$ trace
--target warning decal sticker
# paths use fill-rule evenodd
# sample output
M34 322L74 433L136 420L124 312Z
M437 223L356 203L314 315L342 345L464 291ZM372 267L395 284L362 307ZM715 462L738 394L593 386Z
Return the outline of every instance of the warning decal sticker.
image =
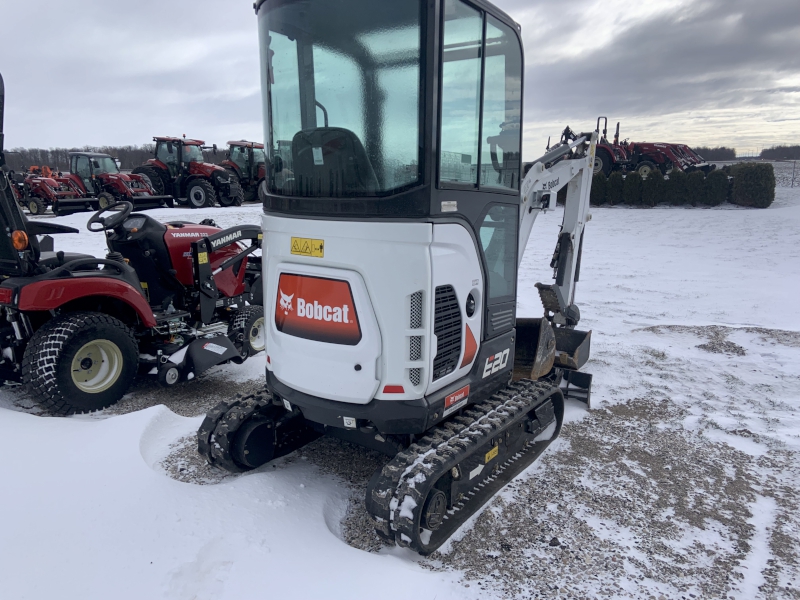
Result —
M324 240L316 239L292 237L291 240L291 253L297 255L321 258L324 257Z

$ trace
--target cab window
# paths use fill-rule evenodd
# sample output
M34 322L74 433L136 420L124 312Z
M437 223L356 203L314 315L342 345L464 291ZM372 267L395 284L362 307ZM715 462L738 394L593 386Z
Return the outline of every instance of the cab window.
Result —
M521 125L522 55L519 38L514 30L493 17L458 0L445 0L442 59L441 118L440 134L439 175L440 187L493 188L510 191L519 190Z
M480 11L472 8L457 0L446 0L445 5L442 77L442 105L439 177L442 182L477 185L477 172L475 168L478 159L481 76L481 50L483 30L483 17Z
M515 295L516 279L516 261L518 214L518 207L514 205L502 205L496 204L491 206L482 221L479 230L479 237L485 260L488 279L487 291L489 303L505 299L513 299Z

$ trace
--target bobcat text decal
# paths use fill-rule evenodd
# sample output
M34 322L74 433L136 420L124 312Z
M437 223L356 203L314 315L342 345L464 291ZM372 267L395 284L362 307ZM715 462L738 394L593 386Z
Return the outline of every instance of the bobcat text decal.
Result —
M357 345L361 339L360 327L349 283L345 281L332 279L283 273L279 279L279 293L275 308L275 324L278 331L289 335L317 341L347 345Z

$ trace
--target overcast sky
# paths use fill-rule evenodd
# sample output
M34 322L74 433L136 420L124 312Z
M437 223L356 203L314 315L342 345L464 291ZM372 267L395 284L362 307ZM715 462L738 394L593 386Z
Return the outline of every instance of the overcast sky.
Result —
M556 138L565 124L579 130L592 129L599 114L609 116L610 126L621 120L622 136L638 141L671 141L697 145L733 145L741 153L780 143L800 144L800 0L501 0L496 3L522 25L526 60L525 159L538 157L549 134ZM222 145L229 139L262 139L256 19L251 0L51 0L0 0L0 70L6 81L6 145L32 147L143 144L156 135L186 135Z

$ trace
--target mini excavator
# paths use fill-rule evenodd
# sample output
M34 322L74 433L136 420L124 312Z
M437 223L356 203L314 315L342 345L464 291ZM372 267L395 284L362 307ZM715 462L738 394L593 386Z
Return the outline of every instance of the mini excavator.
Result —
M524 69L520 27L499 9L484 0L395 0L391 3L368 0L259 0L255 6L259 26L267 166L263 190L263 272L266 325L266 391L221 403L208 413L198 432L198 450L212 465L242 473L289 453L321 435L332 435L393 456L369 481L365 505L380 538L427 555L435 550L464 522L546 449L560 432L566 396L590 403L591 375L579 370L589 357L590 332L575 329L581 317L574 299L588 209L597 131L578 134L567 128L558 143L530 166L521 162ZM567 188L563 221L552 262L555 283L536 285L545 311L542 318L517 318L518 270L536 217L556 207L558 191Z

